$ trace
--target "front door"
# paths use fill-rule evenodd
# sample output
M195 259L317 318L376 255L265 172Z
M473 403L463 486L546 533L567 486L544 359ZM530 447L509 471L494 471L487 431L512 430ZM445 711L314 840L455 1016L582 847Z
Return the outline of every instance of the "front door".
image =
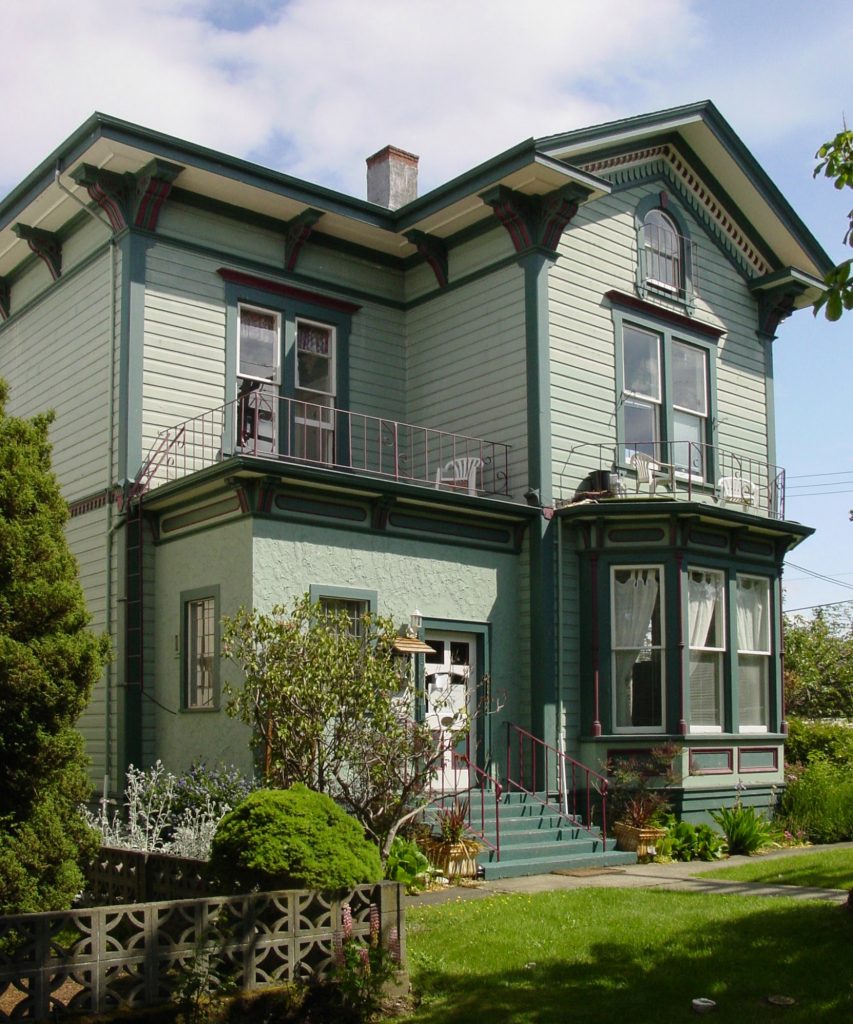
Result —
M470 784L469 769L458 757L465 753L466 727L460 732L460 725L466 716L473 718L476 695L476 651L475 640L470 634L427 630L425 640L436 653L425 655L425 719L433 733L434 738L445 746L445 753L432 788L443 793L468 790Z

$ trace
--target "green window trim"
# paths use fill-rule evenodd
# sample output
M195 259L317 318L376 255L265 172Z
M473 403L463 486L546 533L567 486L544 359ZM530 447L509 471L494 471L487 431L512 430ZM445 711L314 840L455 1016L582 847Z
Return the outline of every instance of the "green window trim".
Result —
M194 713L216 711L220 708L221 686L220 677L221 637L220 586L213 586L180 592L179 603L181 628L179 650L181 670L180 679L180 706L182 711Z
M657 318L650 313L619 308L616 299L611 295L615 342L615 360L617 467L632 472L631 457L627 450L626 401L634 400L640 405L657 408L657 438L650 438L667 457L660 461L671 462L679 457L681 444L687 445L688 458L695 458L696 453L686 440L676 437L676 418L682 411L674 401L674 353L680 345L685 351L694 350L703 355L705 368L705 415L697 414L693 417L700 421L701 438L699 451L704 454L700 480L693 477L694 486L706 486L712 489L715 478L715 452L717 444L716 369L716 343L706 335L679 324L673 324L663 317ZM654 335L658 340L659 386L656 394L646 399L626 390L625 367L625 333L632 330L643 335Z

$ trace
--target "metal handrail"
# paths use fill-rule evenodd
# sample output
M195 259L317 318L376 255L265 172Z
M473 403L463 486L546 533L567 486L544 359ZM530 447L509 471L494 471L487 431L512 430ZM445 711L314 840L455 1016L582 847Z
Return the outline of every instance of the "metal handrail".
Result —
M605 844L607 836L607 805L608 781L605 776L584 765L527 730L511 722L507 722L507 746L506 787L522 792L572 821L587 832L594 833L598 829ZM601 825L596 827L593 822L593 794L599 795L601 802ZM585 800L582 810L578 804L578 793L584 794ZM549 798L552 791L558 800L556 804ZM513 765L514 748L517 755L515 769ZM541 797L538 784L540 780L543 786ZM552 766L555 772L554 780L550 778ZM525 775L530 779L529 787L524 780ZM583 785L578 785L579 777L584 780Z
M497 855L495 859L500 860L500 800L505 788L498 779L474 763L471 758L470 732L465 737L465 754L452 750L451 772L454 778L453 790L448 791L445 786L445 774L442 770L439 789L433 802L441 805L450 798L456 800L462 795L468 798L467 830ZM493 793L495 806L495 836L494 843L489 837L486 827L486 793ZM472 795L479 791L479 826L477 828ZM464 770L468 774L466 785L459 786L459 773ZM471 785L471 772L477 781Z
M509 496L509 444L276 395L258 387L223 405L159 432L133 484L135 495L206 468L236 454L377 476L444 489L484 495ZM466 475L458 468L464 465Z
M785 519L785 472L783 468L754 457L702 442L688 441L651 441L622 443L587 441L572 443L559 476L560 489L565 493L584 494L583 483L594 473L609 474L612 491L616 497L633 497L633 482L636 471L630 462L635 452L648 455L654 464L656 481L666 489L667 497L692 499L697 494L703 494L722 504L726 500L721 484L727 477L741 482L744 499L728 499L731 504L742 504L745 509L760 511L773 518Z

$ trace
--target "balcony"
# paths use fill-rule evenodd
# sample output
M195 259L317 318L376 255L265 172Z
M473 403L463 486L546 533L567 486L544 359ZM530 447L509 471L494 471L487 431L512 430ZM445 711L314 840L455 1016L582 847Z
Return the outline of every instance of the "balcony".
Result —
M704 502L783 520L785 515L785 470L760 460L714 446L691 441L651 442L620 445L580 442L573 445L557 480L558 491L574 496L561 500L563 505L586 499L626 499L667 498L673 500Z
M149 490L196 473L233 456L248 456L278 463L294 464L416 484L441 490L488 496L509 497L508 463L509 445L280 396L259 388L231 402L159 433L130 490L130 501Z

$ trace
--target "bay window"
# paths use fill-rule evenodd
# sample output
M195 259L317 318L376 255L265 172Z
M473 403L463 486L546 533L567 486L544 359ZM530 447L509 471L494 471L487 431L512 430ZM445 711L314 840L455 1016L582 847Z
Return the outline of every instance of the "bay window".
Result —
M612 606L612 635L611 639L614 721L616 731L638 731L647 732L664 731L663 711L665 636L662 626L662 568L657 566L613 567L611 584Z

